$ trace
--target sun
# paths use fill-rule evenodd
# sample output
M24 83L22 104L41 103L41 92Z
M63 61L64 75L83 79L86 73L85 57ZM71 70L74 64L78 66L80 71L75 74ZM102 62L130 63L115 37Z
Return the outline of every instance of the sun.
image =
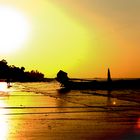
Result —
M29 35L30 29L30 25L29 21L25 15L20 11L19 12L16 8L5 6L0 6L0 54L5 54L10 53L16 51L23 46L23 45L27 40Z

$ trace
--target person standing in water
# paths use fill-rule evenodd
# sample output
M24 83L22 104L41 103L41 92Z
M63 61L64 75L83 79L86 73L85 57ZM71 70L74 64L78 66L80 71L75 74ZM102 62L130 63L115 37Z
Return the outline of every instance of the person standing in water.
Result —
M7 83L7 88L10 88L11 86L10 79L8 77L6 81Z

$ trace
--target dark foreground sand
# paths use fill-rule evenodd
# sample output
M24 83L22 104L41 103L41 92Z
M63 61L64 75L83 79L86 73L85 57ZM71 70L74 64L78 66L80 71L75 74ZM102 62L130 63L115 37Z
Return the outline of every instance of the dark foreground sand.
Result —
M57 93L44 94L29 92L23 90L17 89L19 90L14 90L9 93L2 93L1 91L0 102L0 140L140 140L140 103L126 100L108 97L94 95L83 93L79 91L73 91L69 93L65 94Z

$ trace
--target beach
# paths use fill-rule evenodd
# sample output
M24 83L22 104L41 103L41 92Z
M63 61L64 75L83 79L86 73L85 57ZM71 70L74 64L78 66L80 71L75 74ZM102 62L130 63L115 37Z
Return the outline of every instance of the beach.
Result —
M55 82L47 82L25 83L12 83L12 87L8 88L4 87L4 83L0 82L0 127L0 140L72 140L103 140L101 139L108 140L136 140L140 139L140 90L122 90L118 91L82 90L74 90L68 91L64 90L60 90L60 84L54 81Z

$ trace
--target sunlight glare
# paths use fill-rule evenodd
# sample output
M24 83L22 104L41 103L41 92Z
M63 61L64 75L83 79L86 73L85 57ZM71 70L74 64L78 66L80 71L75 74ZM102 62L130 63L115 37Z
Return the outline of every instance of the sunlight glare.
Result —
M0 127L1 125L0 130L0 140L4 140L7 139L8 135L8 129L7 116L5 114L9 113L6 111L8 110L1 108L5 106L5 102L4 104L3 100L0 100L0 108L1 106L0 111Z
M13 51L17 51L17 49L21 47L28 37L30 29L29 22L25 16L19 11L14 8L6 6L0 6L0 54L11 53Z
M7 83L5 82L0 82L0 91L5 92L7 92Z

